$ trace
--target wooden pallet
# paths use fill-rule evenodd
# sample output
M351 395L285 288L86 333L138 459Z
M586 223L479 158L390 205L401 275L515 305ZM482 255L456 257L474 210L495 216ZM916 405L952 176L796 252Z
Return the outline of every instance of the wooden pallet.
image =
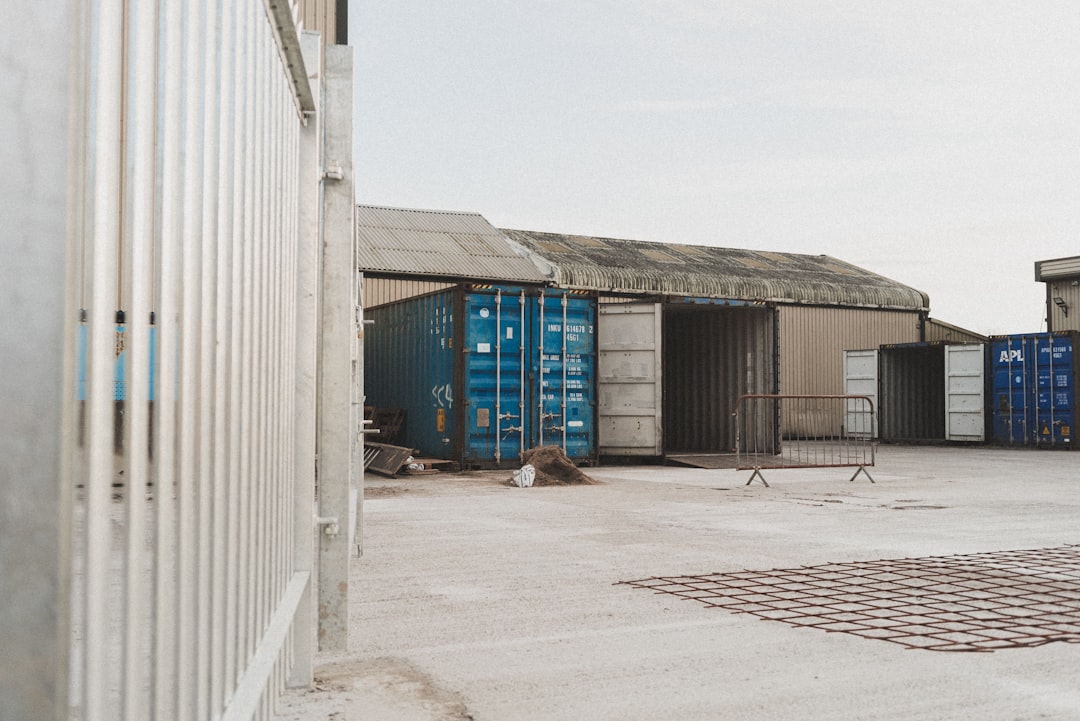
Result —
M412 449L398 446L394 446L387 444L367 442L365 446L365 469L389 477L395 477L408 462L412 454ZM369 460L369 451L375 451L371 454Z

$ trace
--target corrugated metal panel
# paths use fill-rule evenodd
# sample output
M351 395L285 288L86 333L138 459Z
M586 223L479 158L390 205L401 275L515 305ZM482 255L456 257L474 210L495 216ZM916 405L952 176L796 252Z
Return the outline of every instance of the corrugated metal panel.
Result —
M355 425L350 417L352 332L351 239L319 241L353 220L351 175L321 199L316 191L322 137L349 136L352 107L340 90L352 87L352 60L330 52L320 61L314 36L297 36L293 2L231 3L194 0L177 3L77 3L68 6L80 18L70 35L72 168L66 215L72 219L68 289L70 332L80 340L80 357L65 356L80 379L81 407L65 408L65 431L84 421L82 436L62 461L69 527L63 537L70 566L54 576L70 579L53 602L54 638L68 646L53 667L65 701L49 716L84 719L269 718L285 683L310 684L316 605L320 647L334 650L347 638L347 583L323 593L348 559L348 534L323 538L315 554L316 516L337 515L348 529L348 501L332 506L327 501L348 494ZM333 343L318 343L316 289L334 287L334 279L321 277L318 261L340 250L346 258L342 295L323 294L322 327L343 319ZM312 507L316 435L320 441L319 512ZM52 678L42 677L36 707L43 719ZM340 408L316 400L329 388L342 389ZM3 719L24 714L0 691ZM11 658L25 659L22 646L0 643ZM24 53L41 64L48 46ZM48 104L33 108L37 120L56 109ZM23 74L18 63L7 68L13 78ZM13 605L4 585L4 614Z
M986 370L986 343L973 344L954 344L945 347L945 377L946 381L945 402L946 421L945 426L945 439L951 441L984 441L986 437L986 413L985 392Z
M873 413L869 418L856 407L852 408L835 408L826 411L825 418L832 418L826 422L821 416L817 420L808 417L784 418L784 425L800 437L807 435L807 431L817 426L838 428L842 426L852 432L872 438L879 437L879 395L878 391L879 369L879 349L863 349L861 350L847 350L843 352L843 394L848 395L858 395L869 399Z
M303 29L319 32L325 44L338 44L337 31L337 0L298 0Z
M463 387L459 401L466 405L463 427L466 434L462 460L471 465L490 464L499 465L503 459L512 462L531 446L529 442L530 425L528 376L531 371L531 344L528 339L529 311L533 303L522 291L504 293L467 293L463 295L464 301L462 317L465 321Z
M644 293L790 303L805 303L912 310L928 310L929 300L925 293L831 257L671 244L502 229L502 233L555 267L557 284L562 287L611 292Z
M597 403L600 455L630 455L659 456L663 454L661 404L663 396L661 304L650 301L635 303L620 303L601 302L598 308L598 362Z
M556 445L561 447L572 460L591 461L596 456L595 409L596 377L596 305L595 298L548 289L535 299L534 328L531 339L538 350L532 364L537 373L536 425L533 437L536 445Z
M663 407L665 452L717 453L733 451L735 444L735 427L732 416L738 397L743 394L776 392L775 312L771 308L755 307L680 306L668 304L663 309Z
M1035 267L1036 281L1046 281L1054 279L1070 277L1080 277L1080 256L1074 256L1065 258L1041 261L1036 262Z
M479 214L474 213L413 210L360 205L357 210L356 226L360 272L461 279L487 280L511 283L542 283L549 280L526 255L517 251Z
M1049 331L1062 331L1075 330L1080 331L1080 280L1062 280L1049 283L1047 287L1047 327ZM1061 299L1061 304L1057 303L1057 299Z
M927 318L924 324L923 340L930 343L939 342L945 342L962 343L966 342L981 343L988 341L988 337L978 333L931 318Z
M991 379L991 424L993 441L1003 444L1068 449L1076 448L1073 438L1080 421L1080 409L1076 404L1076 382L1080 357L1075 351L1080 334L1070 333L1047 333L995 337L991 340L989 364Z
M473 467L493 467L517 461L521 451L540 445L559 445L576 462L595 460L595 298L550 289L538 290L510 286L480 289L456 288L371 309L370 316L374 322L365 339L365 387L368 405L406 410L404 443L419 450L421 454L451 459Z
M454 322L455 293L449 291L379 308L371 315L376 322L365 332L365 384L366 404L383 408L406 409L403 442L429 456L452 458L454 439L458 437L458 420L453 407L460 388L455 371L460 348L454 348L455 327Z
M455 283L397 278L384 278L363 276L363 308L369 309L406 299L428 294L454 287Z
M780 338L780 392L787 394L838 394L843 392L843 351L876 348L884 344L916 342L920 340L920 314L916 312L883 311L805 306L781 306L779 310Z

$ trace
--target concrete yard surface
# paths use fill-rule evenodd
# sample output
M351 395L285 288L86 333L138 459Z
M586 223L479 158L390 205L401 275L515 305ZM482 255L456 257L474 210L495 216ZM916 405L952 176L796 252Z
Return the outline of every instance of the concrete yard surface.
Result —
M1080 578L1068 564L1080 541L1080 453L975 447L879 447L873 483L845 468L765 471L771 487L745 484L750 472L655 466L609 466L585 469L599 484L518 488L506 484L511 471L366 479L362 556L352 565L350 653L318 657L315 689L290 692L279 705L280 718L373 721L624 721L638 719L863 721L1080 719ZM690 580L690 598L625 583L655 578ZM942 638L962 645L977 637L983 650L926 650ZM879 561L892 561L868 581L851 579ZM733 606L731 578L753 587Z

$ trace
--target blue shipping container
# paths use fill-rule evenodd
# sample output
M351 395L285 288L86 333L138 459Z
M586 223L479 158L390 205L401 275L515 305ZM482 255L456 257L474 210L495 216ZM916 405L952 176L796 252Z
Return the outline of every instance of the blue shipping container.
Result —
M551 289L462 286L372 309L365 316L375 322L365 333L365 405L406 411L402 443L415 449L422 455L451 459L470 467L515 466L524 450L541 445L559 445L578 463L595 459L595 298Z
M992 438L996 443L1069 449L1074 448L1073 437L1078 421L1075 394L1078 358L1074 350L1079 334L1074 331L1060 333L1046 333L995 337L991 339L989 358L990 368Z

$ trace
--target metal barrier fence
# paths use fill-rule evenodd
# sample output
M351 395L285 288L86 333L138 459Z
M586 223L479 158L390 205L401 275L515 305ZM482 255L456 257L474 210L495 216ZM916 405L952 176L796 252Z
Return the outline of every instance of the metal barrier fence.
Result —
M738 397L734 413L736 432L736 470L753 470L747 486L756 479L769 486L761 470L788 468L857 467L851 482L861 473L874 482L866 468L874 466L876 446L872 436L876 421L872 399L865 396L847 395L805 395L753 394Z
M322 543L346 544L347 508L333 517L314 513L316 440L330 459L327 427L348 440L351 398L339 390L344 416L325 405L316 420L317 386L331 375L320 363L319 324L330 334L327 314L355 318L347 270L341 288L320 304L320 254L327 220L325 178L340 182L344 171L323 174L326 122L310 77L324 83L319 37L299 34L295 2L191 0L184 2L77 1L73 66L81 68L73 117L76 140L71 215L69 375L72 513L68 717L72 719L268 719L283 686L310 684L315 640L316 528ZM347 382L355 351L356 329L335 329ZM347 465L319 477L328 498ZM350 180L344 242L352 244ZM322 610L346 604L319 598Z

